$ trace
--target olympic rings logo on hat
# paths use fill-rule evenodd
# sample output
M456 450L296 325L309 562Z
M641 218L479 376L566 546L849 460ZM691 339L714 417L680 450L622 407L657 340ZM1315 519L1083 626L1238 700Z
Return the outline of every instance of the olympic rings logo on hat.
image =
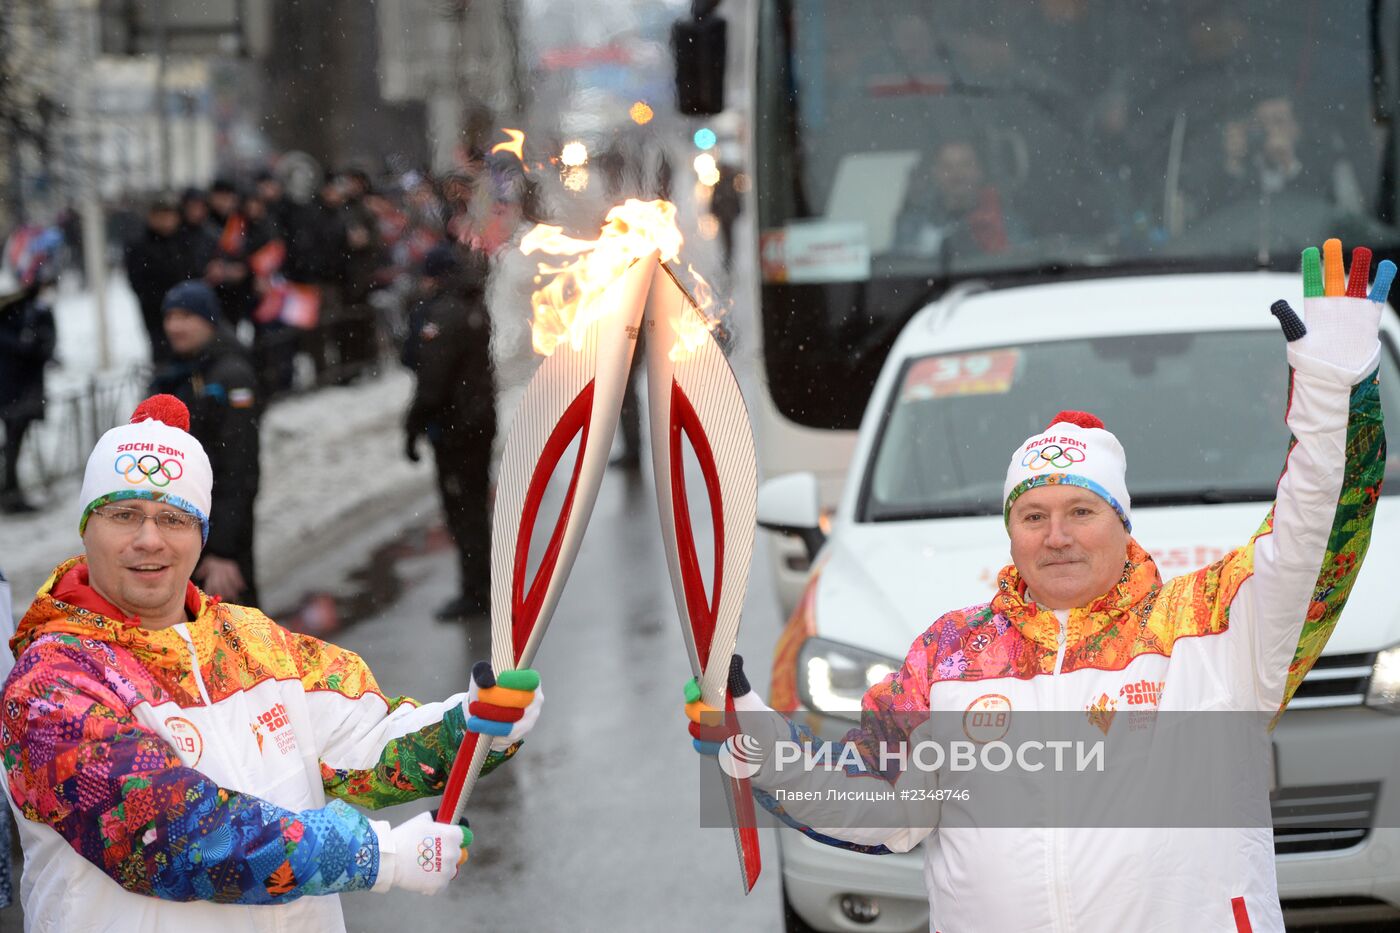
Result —
M430 872L435 870L435 839L431 836L425 836L417 847L418 859L418 863L423 870Z
M146 481L157 487L162 488L183 477L183 464L173 458L163 460L152 454L145 454L139 457L129 453L123 453L117 457L114 466L115 472L121 475L130 485L138 485Z
M1086 457L1084 451L1071 447L1065 447L1055 444L1050 444L1027 452L1022 458L1021 465L1035 471L1041 470L1052 466L1058 469L1065 469L1077 463L1083 462Z

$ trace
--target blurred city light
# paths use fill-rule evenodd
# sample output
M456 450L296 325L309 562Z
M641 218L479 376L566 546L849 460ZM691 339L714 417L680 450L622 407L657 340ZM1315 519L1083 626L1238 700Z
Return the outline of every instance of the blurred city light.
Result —
M654 113L652 108L643 101L634 102L629 110L629 115L633 122L639 125L644 125L652 120Z
M561 162L568 167L580 167L588 162L588 152L586 147L581 141L571 141L564 145L561 152Z
M523 147L526 134L521 130L503 127L502 132L509 137L508 141L497 143L489 150L492 155L502 151L510 153L523 163Z
M720 175L714 156L706 152L696 156L693 165L697 175L702 184L712 186L718 183Z
M693 138L694 144L699 148L703 150L708 150L716 145L717 139L715 132L711 129L707 127L702 127L695 132Z

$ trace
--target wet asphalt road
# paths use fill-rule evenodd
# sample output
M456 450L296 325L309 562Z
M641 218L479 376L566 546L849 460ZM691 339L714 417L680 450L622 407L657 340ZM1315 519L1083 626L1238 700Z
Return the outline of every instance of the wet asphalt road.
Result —
M516 758L478 784L467 811L477 837L469 864L445 896L351 894L343 899L349 930L378 932L401 925L408 916L417 930L780 930L776 844L764 830L765 871L752 894L742 897L731 833L699 827L697 766L681 710L681 686L690 674L657 531L654 500L648 472L608 471L583 547L536 662L547 698L540 723ZM400 591L391 605L329 637L366 657L385 692L432 700L464 688L472 661L489 656L489 627L484 619L463 625L434 622L431 611L450 596L456 582L450 554L423 536L434 502L423 503L423 522L404 515L410 529L392 566ZM768 658L781 621L761 566L756 565L740 641L757 688L766 689ZM321 558L325 578L356 576L341 585L353 590L365 581L349 570L395 530L390 523ZM397 823L425 807L421 804L384 811L381 816ZM376 586L386 583L381 562Z
M701 828L697 804L700 775L681 714L681 685L690 676L659 539L649 469L638 472L608 471L580 554L536 662L547 698L540 722L516 758L479 783L467 809L476 837L469 864L444 895L431 899L401 892L342 896L350 933L377 933L402 927L426 931L724 931L761 933L782 930L777 851L772 829L762 830L763 874L751 895L742 896L730 832ZM351 625L326 637L365 656L385 692L435 700L464 688L472 661L489 656L489 626L484 618L462 624L433 622L432 613L455 588L455 568L432 496L426 495L416 506L365 529L307 563L297 577L325 586L351 618ZM739 646L755 688L766 692L771 654L780 622L759 532ZM1395 927L1363 923L1336 927L1290 926L1291 933L1375 933ZM433 801L382 811L375 816L397 823L437 803ZM691 502L704 501L692 483Z

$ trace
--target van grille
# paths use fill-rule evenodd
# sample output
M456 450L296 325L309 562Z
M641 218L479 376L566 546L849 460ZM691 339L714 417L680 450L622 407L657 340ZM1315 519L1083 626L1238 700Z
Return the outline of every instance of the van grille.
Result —
M1317 786L1278 789L1271 797L1275 852L1279 855L1326 851L1349 848L1363 841L1370 831L1381 786L1379 782Z
M1375 659L1374 652L1325 656L1320 657L1313 668L1303 680L1289 705L1288 709L1303 709L1360 705L1364 700Z

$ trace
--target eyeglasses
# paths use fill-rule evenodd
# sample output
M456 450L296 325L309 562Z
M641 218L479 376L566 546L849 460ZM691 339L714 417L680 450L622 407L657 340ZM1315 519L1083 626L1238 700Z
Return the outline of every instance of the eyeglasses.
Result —
M137 532L149 518L154 522L159 532L166 533L175 533L191 531L201 526L200 518L189 513L180 511L162 510L150 515L138 509L119 507L103 507L93 510L93 514L99 515L114 526L124 531Z

